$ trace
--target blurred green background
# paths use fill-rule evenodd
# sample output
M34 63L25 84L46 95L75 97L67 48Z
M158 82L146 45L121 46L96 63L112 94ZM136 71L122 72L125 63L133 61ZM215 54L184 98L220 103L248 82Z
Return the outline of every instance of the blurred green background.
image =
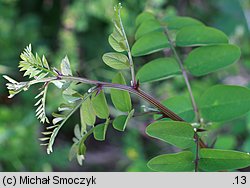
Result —
M7 99L8 94L2 75L7 74L18 80L23 80L22 75L18 72L19 55L26 46L31 43L34 51L45 55L52 66L58 66L61 60L67 54L69 58L74 71L82 76L99 80L110 81L115 72L101 62L102 54L111 50L107 39L112 30L112 23L113 7L119 2L115 0L0 0L0 125L0 171L150 171L146 166L147 160L161 153L177 152L176 148L146 136L144 132L146 126L153 118L149 116L138 117L133 119L125 132L121 133L109 128L106 142L98 142L91 138L87 141L87 155L83 166L79 166L76 161L68 162L68 154L72 141L74 125L79 122L77 113L64 127L57 138L53 153L48 155L38 139L45 126L39 124L35 117L34 108L34 97L38 88L33 88L16 96L11 100ZM150 0L125 0L121 1L123 5L122 16L125 28L130 42L134 42L135 20L136 16L145 9L149 9L157 13L177 14L196 18L211 26L221 29L230 37L230 41L240 46L242 53L242 57L239 63L233 65L224 70L196 79L191 78L192 87L196 96L202 93L205 88L218 83L244 85L250 88L250 0ZM250 113L248 115L233 121L219 124L210 125L209 144L213 144L216 139L215 147L223 149L233 149L250 152ZM156 84L145 84L141 86L160 100L186 92L185 84L182 77L161 81ZM47 103L48 114L56 110L59 103L60 94L56 88L51 86L48 94ZM153 56L135 59L136 70ZM133 97L133 103L138 110L143 102ZM248 172L250 169L242 169Z

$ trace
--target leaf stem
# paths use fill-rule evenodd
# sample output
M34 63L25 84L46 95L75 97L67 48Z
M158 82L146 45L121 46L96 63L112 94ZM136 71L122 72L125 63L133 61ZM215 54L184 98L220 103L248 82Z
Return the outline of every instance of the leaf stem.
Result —
M131 52L127 37L125 31L124 27L123 26L120 14L120 10L121 10L119 7L118 13L120 25L121 25L122 33L125 39L125 43L127 48L127 50L129 61L131 73L132 80L131 81L131 86L133 86L135 88L137 84L136 81L134 67L134 65Z
M164 32L167 37L168 41L169 41L170 47L181 69L182 73L183 76L189 93L193 108L193 109L195 113L197 122L201 123L202 121L202 119L197 105L194 98L193 94L188 77L187 73L183 65L183 63L178 54L176 50L173 42L171 38L167 27L164 27Z
M143 99L157 108L163 115L163 117L169 118L175 121L184 121L184 120L172 111L166 107L162 104L156 99L139 88L134 88L133 86L129 86L125 85L112 83L99 81L86 79L86 78L70 76L57 75L57 77L50 77L39 80L40 81L34 80L32 84L44 82L48 82L56 80L62 80L73 81L75 82L88 84L95 85L98 87L106 88L110 88L127 91L136 95ZM199 143L200 147L205 148L206 148L206 146L202 140L200 139L199 138Z
M194 137L196 145L195 158L195 162L194 160L195 166L195 172L198 172L199 156L199 146L200 148L199 143L200 141L199 136L196 130L195 131Z
M129 92L135 94L140 97L147 101L161 111L164 116L176 121L184 121L183 119L160 103L159 101L142 90L138 88L135 89L133 86L129 86L125 85L111 83L98 81L86 79L86 78L77 77L65 76L60 76L60 78L64 80L73 81L89 84L98 85L102 87L103 88L110 88L128 91Z

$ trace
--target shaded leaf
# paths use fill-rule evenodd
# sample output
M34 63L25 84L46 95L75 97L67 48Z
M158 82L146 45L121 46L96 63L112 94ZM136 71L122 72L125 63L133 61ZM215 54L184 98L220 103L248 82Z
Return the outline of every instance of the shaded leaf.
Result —
M72 161L73 158L76 157L78 150L78 146L75 142L71 147L69 152L69 156L68 154L69 161Z
M231 135L219 135L216 140L216 142L214 146L215 149L222 149L227 150L234 149L236 147L237 143L236 137Z
M141 24L138 28L135 34L135 38L136 40L146 34L151 32L156 31L163 30L161 25L158 20L154 19L149 19L151 20L147 20L141 23Z
M126 55L114 52L112 52L104 54L102 58L105 64L106 64L112 68L120 70L124 69L128 69L130 65L129 62L128 57Z
M145 12L147 11L143 12L137 16L136 21L136 26L138 26L143 22L148 21L152 19L154 20L155 18L153 14L149 12Z
M202 95L200 103L201 111L203 117L208 121L215 121L213 122L225 121L233 119L245 114L250 110L250 90L247 88L239 86L225 85L216 85L206 90L204 94Z
M192 122L194 120L195 116L195 115L191 101L189 96L185 96L183 95L181 96L176 96L169 98L162 102L163 105L167 107L172 111L174 112L183 119L188 122ZM160 117L159 115L155 115L155 119L159 118Z
M228 44L222 44L220 45L206 46L197 48L190 52L186 59L184 63L191 74L195 76L201 76L218 70L229 65L234 63L235 62L240 58L240 54L241 54L240 50L237 46Z
M130 120L134 113L134 110L130 110L132 111L127 115L121 115L116 117L113 122L113 126L116 130L120 131L124 131L127 125L129 120Z
M236 151L228 150L208 149L201 149L200 152L199 168L205 171L216 171L229 170L238 169L250 166L250 157L249 153L245 153Z
M178 30L182 28L187 26L204 25L203 23L198 20L195 19L190 17L173 16L169 17L168 16L163 19L163 22L165 22L167 27L169 28L167 29L174 30Z
M166 79L175 75L177 75L181 73L180 67L174 58L158 58L147 63L143 66L141 67L137 73L136 77L140 82L141 83L154 81Z
M150 136L161 140L176 146L182 149L188 148L194 145L194 132L193 127L189 124L185 122L170 122L162 121L158 121L149 125L146 129L146 133Z
M96 115L100 118L103 119L107 119L109 116L109 108L106 100L105 95L103 91L102 91L96 96L92 95L92 99L91 97L93 108L94 110Z
M112 101L115 107L116 108L121 111L125 112L129 112L130 111L132 107L131 100L129 93L130 92L124 91L123 91L116 89L111 89L111 91L110 92ZM126 82L122 74L121 73L117 73L112 80L112 83L114 83L126 85Z
M176 39L176 45L179 46L183 47L188 46L197 46L210 45L215 44L228 43L228 39L226 35L221 31L214 28L203 26L192 26L188 27L185 27L180 30L177 34Z
M70 67L70 63L68 57L67 56L62 60L61 65L61 73L64 75L68 76L72 76L72 72Z
M132 51L131 49L132 54L134 57L141 56L153 53L164 49L169 47L170 46L168 41L167 38L163 32L159 31L153 31L155 32L151 32L144 35L137 40L132 47Z
M81 95L77 92L69 88L63 91L63 98L70 103L74 103L76 101L81 99Z
M150 169L157 171L168 172L183 172L194 171L195 166L193 160L194 162L194 156L192 152L188 151L186 151L182 152L173 154L166 154L157 156L150 160L147 165Z
M84 122L88 125L94 125L96 120L96 115L91 101L90 98L88 98L82 103L81 108L82 115L81 113L81 115Z
M105 140L107 128L108 128L109 122L111 120L107 119L105 123L97 125L96 127L95 125L94 132L94 138L99 141L101 141Z

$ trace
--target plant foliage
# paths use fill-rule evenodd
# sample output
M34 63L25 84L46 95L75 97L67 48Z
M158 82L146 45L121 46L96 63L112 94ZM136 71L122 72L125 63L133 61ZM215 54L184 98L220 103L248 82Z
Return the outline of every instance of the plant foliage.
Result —
M149 168L156 171L210 171L233 170L250 166L250 158L249 153L227 150L209 148L206 138L210 125L218 122L229 121L244 115L250 111L250 89L241 86L217 85L206 89L202 94L194 97L188 76L190 73L194 78L207 75L227 67L240 59L241 51L236 45L229 43L228 37L220 30L207 26L200 21L193 18L177 16L159 16L149 12L142 12L136 19L136 26L135 41L131 49L121 19L121 3L114 7L113 26L113 31L107 40L115 52L106 52L102 58L104 63L111 68L122 72L117 72L110 83L73 76L70 62L67 56L61 60L60 69L50 67L45 57L32 53L31 45L25 48L19 64L20 71L24 72L23 76L29 76L29 81L19 82L4 74L4 78L8 81L7 86L11 98L20 92L28 90L33 84L43 84L36 98L36 115L39 122L49 124L49 119L46 115L46 96L49 84L53 83L61 90L64 101L52 115L52 124L46 127L46 131L41 133L45 136L40 139L47 148L48 153L53 152L53 145L60 130L76 111L80 114L80 125L75 125L74 132L73 144L69 153L69 159L77 158L80 165L84 159L86 151L86 139L92 134L97 141L105 141L107 132L111 123L116 130L124 132L132 117L136 116L130 93L134 94L154 107L144 107L149 110L144 114L153 113L155 120L147 126L146 131L147 135L184 150L178 153L165 154L154 157L148 163ZM177 77L183 76L189 95L180 95L169 98L161 102L142 90L141 84ZM133 57L139 57L149 55L145 64L140 67L135 75ZM115 109L119 115L115 117L106 98L105 88L110 88L110 97ZM95 85L84 92L79 92L79 84ZM164 56L151 59L155 52L162 52ZM183 54L179 55L179 49L186 48L188 55ZM127 76L131 72L130 85L127 85ZM125 70L129 73L124 74Z

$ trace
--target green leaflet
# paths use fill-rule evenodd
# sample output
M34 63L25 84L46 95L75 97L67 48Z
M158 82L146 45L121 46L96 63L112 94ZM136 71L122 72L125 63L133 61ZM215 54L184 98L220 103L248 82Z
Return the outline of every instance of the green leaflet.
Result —
M194 161L194 156L192 152L188 151L186 151L182 152L173 154L166 154L157 156L150 160L147 165L148 165L149 168L156 171L165 172L183 172L194 171L195 165L193 161Z
M162 102L163 105L167 107L178 115L186 121L188 122L192 122L194 120L195 116L195 115L190 98L191 97L187 96L181 95L183 96L175 96L167 99ZM159 115L155 115L155 117L156 119L160 117Z
M146 34L154 31L163 30L161 25L158 20L154 19L150 19L150 20L143 21L139 27L138 28L135 34L135 38L136 40Z
M147 63L141 67L137 73L136 77L140 82L141 83L154 81L166 79L175 75L177 75L181 73L180 67L174 58L158 58Z
M109 116L109 108L106 100L105 95L103 91L100 91L100 92L97 96L92 95L91 101L92 99L92 105L96 115L100 118L103 119L107 119Z
M239 86L225 85L216 85L206 90L204 94L201 96L200 105L202 116L203 117L208 121L212 121L217 122L231 120L245 114L246 113L250 110L250 90L247 88Z
M87 125L91 125L91 126L95 124L96 118L96 114L92 104L92 100L91 102L90 98L88 98L82 103L81 108L82 115L81 115L84 121Z
M198 20L197 20L193 18L188 17L174 16L168 17L168 16L166 17L162 20L170 30L179 30L187 26L204 25L203 23Z
M126 44L126 37L124 32L123 31L123 27L120 16L121 5L119 5L115 7L115 11L113 19L114 27L113 33L109 36L109 40L108 38L109 43L114 50L118 52L128 51L128 48Z
M111 92L111 98L113 103L115 107L116 108L121 111L125 112L129 112L130 111L132 107L131 100L129 93L130 92L124 91L123 91L115 89L111 89L110 94ZM112 83L122 84L126 85L126 82L122 74L121 73L117 73L112 80Z
M53 126L50 126L46 128L49 131L41 133L46 136L43 138L39 139L42 141L47 141L48 139L48 143L42 145L47 145L47 153L50 154L53 150L53 145L56 137L58 133L61 128L65 123L78 108L80 108L81 104L87 99L88 99L89 95L87 95L81 100L77 101L73 104L65 104L61 105L58 109L61 113L60 114L54 113L51 114L54 116L53 122Z
M164 49L169 47L169 44L167 38L163 32L161 31L153 31L155 32L151 32L144 35L137 40L132 47L132 51L131 49L132 54L134 57L141 56L153 53Z
M87 137L92 133L93 129L93 128L89 130L91 132L87 133L87 132L82 133L81 129L80 131L80 126L77 124L74 129L74 133L75 137L73 139L74 143L71 148L68 156L70 161L75 157L76 157L79 164L82 165L82 161L85 159L86 147L84 143Z
M106 133L109 123L110 120L108 118L105 123L97 125L94 127L94 133L93 131L94 135L94 138L99 141L104 141L106 136Z
M72 76L72 72L70 67L70 63L68 57L67 56L62 60L61 65L61 73L66 76Z
M71 146L68 156L69 161L72 161L75 156L77 155L78 151L78 145L75 143Z
M134 109L130 111L128 115L121 115L116 117L113 122L113 126L116 130L120 131L124 131L128 123L128 122L132 117L134 113Z
M216 171L229 170L238 169L250 166L250 157L249 153L245 153L236 151L228 150L208 149L201 149L200 152L199 168L205 171Z
M70 103L74 103L76 101L81 99L82 97L78 92L69 88L68 88L66 89L62 92L62 94L64 99Z
M115 30L109 37L108 39L109 43L114 50L118 52L128 51L127 50L125 42L125 38L124 40L123 36L119 35L121 34L119 33Z
M229 65L234 63L235 62L240 58L240 54L241 54L239 47L238 47L234 45L226 44L222 44L220 45L206 46L197 48L190 52L186 59L185 59L184 63L186 67L191 74L195 76L201 76L218 70Z
M37 106L36 112L36 116L40 121L40 122L44 124L45 122L48 123L49 123L49 121L47 117L46 118L45 105L46 98L48 86L49 85L45 86L43 90L35 97L35 99L39 99L38 100L35 105L36 106Z
M124 69L128 69L130 65L129 62L128 57L126 55L114 52L112 52L104 54L102 58L105 64L106 64L112 68L120 70Z
M149 12L143 12L137 16L136 21L136 26L138 26L143 22L151 20L151 19L154 20L155 18L153 14Z
M50 70L50 68L46 59L43 55L41 60L37 53L34 57L32 50L31 44L28 46L27 46L21 54L20 57L22 59L19 63L20 72L21 71L25 71L23 76L29 76L29 78L35 78L38 80L43 78L46 76L50 73L52 73Z
M181 47L190 46L197 46L210 45L215 44L228 43L228 39L226 35L221 31L210 27L202 26L191 26L189 27L185 27L180 30L177 34L176 39L176 45Z
M161 140L176 146L182 149L185 149L193 146L194 142L194 132L193 128L189 123L183 122L170 122L162 121L158 121L149 125L146 129L146 133L150 136Z
M231 135L220 135L216 138L216 142L214 146L215 149L222 149L226 150L235 149L236 145L237 145L237 141L235 136Z

